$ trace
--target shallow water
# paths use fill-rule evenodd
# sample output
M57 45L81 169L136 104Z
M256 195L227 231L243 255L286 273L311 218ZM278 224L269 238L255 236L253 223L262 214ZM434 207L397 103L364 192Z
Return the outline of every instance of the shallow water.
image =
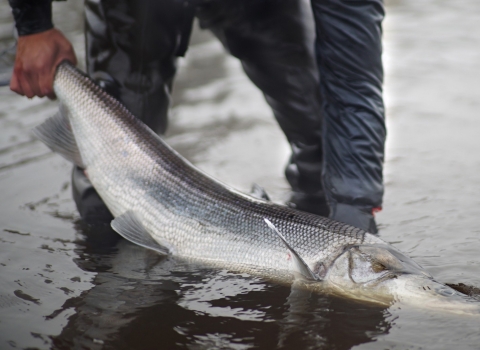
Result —
M89 228L80 221L71 198L69 180L71 166L31 137L30 129L55 112L56 102L18 97L3 86L0 94L0 348L88 348L92 349L213 348L245 348L404 349L480 349L480 319L398 306L384 308L325 295L310 294L248 276L165 259L121 239L108 228ZM412 257L441 282L480 286L480 245L478 224L480 172L480 121L477 117L480 102L477 85L480 80L480 3L475 1L393 0L387 2L388 15L385 26L386 99L389 131L385 172L386 190L384 209L378 216L381 237ZM288 147L261 95L244 76L237 61L225 55L221 46L206 33L200 32L194 37L186 59L182 60L176 84L170 130L167 141L204 171L238 189L248 192L253 181L264 186L276 202L284 200L289 190L283 176L283 166L288 156ZM74 42L78 56L82 58L81 0L55 4L56 22ZM2 50L12 44L11 27L2 1L0 36ZM0 59L0 75L9 69L10 53Z

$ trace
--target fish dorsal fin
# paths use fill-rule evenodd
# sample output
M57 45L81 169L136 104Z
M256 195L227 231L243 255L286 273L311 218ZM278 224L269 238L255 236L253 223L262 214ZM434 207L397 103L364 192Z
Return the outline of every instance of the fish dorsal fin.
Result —
M296 269L300 274L310 280L314 280L317 281L321 279L315 274L313 272L303 259L299 255L290 245L285 238L277 229L268 219L264 218L264 220L270 229L275 232L285 245L290 252Z
M264 188L259 185L255 183L253 183L252 186L250 193L251 196L256 198L268 201L270 201L270 198L266 192Z
M162 254L167 255L169 254L169 249L156 242L148 232L138 218L135 213L131 211L128 211L123 214L115 218L111 223L111 227L124 238L136 244L146 248L154 250Z
M60 105L59 112L52 117L47 119L44 123L36 127L32 131L35 136L44 143L53 151L59 154L68 160L80 167L85 168L74 136L71 127L68 117L68 112L64 106Z

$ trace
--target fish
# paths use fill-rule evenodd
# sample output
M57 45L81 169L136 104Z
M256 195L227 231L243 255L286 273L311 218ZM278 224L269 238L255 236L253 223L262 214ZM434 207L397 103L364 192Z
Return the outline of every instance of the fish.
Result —
M257 198L234 189L207 175L187 161L118 101L103 90L85 74L67 62L62 62L57 69L54 80L54 91L60 103L59 112L34 129L34 134L50 148L83 169L94 187L114 217L111 227L127 240L161 254L220 268L243 271L282 283L291 283L311 290L336 294L359 300L390 305L395 302L463 313L478 314L480 309L477 301L435 280L429 273L410 258L377 236L355 227L269 201L264 195Z

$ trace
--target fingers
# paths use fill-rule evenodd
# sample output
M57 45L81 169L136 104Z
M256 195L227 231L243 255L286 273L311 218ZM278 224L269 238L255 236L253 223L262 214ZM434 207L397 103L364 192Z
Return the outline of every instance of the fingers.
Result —
M52 87L52 79L49 72L41 68L32 68L21 65L17 65L12 76L10 87L12 91L16 92L29 98L33 98L34 96L43 97L53 93Z
M35 95L25 74L25 72L21 63L19 65L18 62L15 66L10 85L11 90L16 92L29 98L31 98Z
M24 77L20 77L19 81L21 90L23 94L24 95L29 98L33 98L35 95L30 85L27 80Z
M15 68L11 78L10 85L10 89L15 92L21 95L24 95L23 91L21 88L21 86L18 80L16 71Z
M40 97L47 96L52 99L56 96L55 95L53 89L53 80L55 68L53 70L53 73L51 69L46 70L42 70L41 74L39 74L38 79L40 94L37 95Z
M34 97L35 96L43 97L42 90L40 89L39 82L39 74L38 70L34 69L25 69L24 72L23 79L21 80L22 86L26 96L30 98ZM24 84L25 81L25 86Z

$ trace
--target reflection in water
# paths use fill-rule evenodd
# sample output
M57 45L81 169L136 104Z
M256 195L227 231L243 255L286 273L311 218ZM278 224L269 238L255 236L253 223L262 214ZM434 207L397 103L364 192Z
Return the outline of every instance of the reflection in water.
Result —
M378 335L387 333L390 327L384 316L386 309L326 295L312 294L304 290L267 283L255 277L181 263L134 245L122 239L108 227L91 229L78 222L75 228L84 235L84 240L76 242L79 258L76 262L81 269L97 273L94 282L95 286L78 297L70 299L58 310L47 317L54 318L69 308L75 310L61 334L52 338L53 348L126 349L140 349L184 347L196 349L225 348L241 349L254 347L265 348L289 348L294 346L300 348L349 349L353 346L371 341Z
M316 348L347 349L359 344L361 349L422 348L452 349L480 349L479 320L459 316L428 313L424 310L385 310L343 299L305 293L237 274L179 264L122 241L113 232L76 226L85 238L73 244L74 235L70 220L52 218L51 211L75 212L69 193L57 190L69 177L71 167L31 139L30 128L56 112L56 104L38 99L28 100L15 95L3 86L0 115L0 244L0 348L50 348L46 339L50 334L54 348L122 349L163 348L245 348ZM383 225L381 236L412 257L441 281L454 283L460 291L478 297L479 291L467 285L479 286L478 193L472 189L480 187L478 152L467 151L480 149L478 134L478 82L480 78L480 31L475 30L480 19L480 2L468 0L446 1L387 0L385 55L389 135L385 177L388 189L379 222ZM259 92L250 86L237 61L226 55L218 42L192 38L188 56L182 60L174 91L175 108L169 135L171 144L208 173L247 192L253 181L265 186L274 200L281 200L286 187L282 177L284 140ZM72 0L54 4L55 22L73 41L81 63L83 55L82 0ZM13 26L8 1L0 2L0 51L6 52L0 59L0 85L13 66ZM88 272L82 274L71 261L78 254L78 267ZM97 286L78 295L88 288L93 274ZM62 308L52 312L69 297Z
M288 310L278 322L280 326L278 347L293 347L317 349L349 349L356 345L372 341L376 336L387 333L391 326L385 320L386 311L384 307L361 303L351 300L312 293L292 287L291 293L287 298L286 303Z

